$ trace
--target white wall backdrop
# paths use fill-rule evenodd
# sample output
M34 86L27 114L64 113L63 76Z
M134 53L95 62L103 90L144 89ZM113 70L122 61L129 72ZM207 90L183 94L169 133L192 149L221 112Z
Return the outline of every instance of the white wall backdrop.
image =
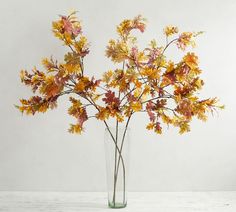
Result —
M198 46L195 50L200 58L200 65L204 71L202 76L206 83L201 96L218 96L227 108L214 117L210 117L207 123L193 121L191 133L180 136L175 129L166 130L161 137L145 130L146 117L139 115L132 120L131 151L131 162L129 186L131 191L187 191L210 190L236 190L236 131L235 127L236 113L236 70L235 66L236 32L236 0L219 1L207 0L182 0L176 1L172 0L123 0L117 1L113 0L87 1L77 0L43 0L39 1L25 0L9 0L0 2L0 152L0 190L37 190L60 191L106 191L105 162L103 140L104 126L94 120L89 122L86 126L86 132L80 136L72 135L66 132L71 119L66 113L68 105L67 98L61 100L58 109L32 117L22 116L14 107L20 97L27 97L32 93L19 82L19 71L23 68L30 69L35 65L39 65L42 57L53 55L61 59L65 49L58 40L54 38L51 32L51 21L57 18L57 14L66 14L70 9L74 8L79 11L78 15L83 22L84 30L91 43L91 52L85 62L87 71L93 75L98 76L112 66L111 62L104 56L105 47L109 39L115 36L115 26L125 18L131 18L141 13L148 20L147 32L139 36L141 45L146 45L150 39L157 38L160 43L165 41L161 31L165 25L171 24L176 25L183 30L207 31L197 39ZM175 58L175 50L168 53Z

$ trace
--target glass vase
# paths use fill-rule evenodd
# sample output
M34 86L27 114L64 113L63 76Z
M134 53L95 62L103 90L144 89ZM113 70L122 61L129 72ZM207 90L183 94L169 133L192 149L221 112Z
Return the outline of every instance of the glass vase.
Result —
M122 208L126 207L127 203L127 184L129 165L129 149L130 141L129 137L130 132L129 128L121 127L117 127L113 128L105 128L105 150L106 160L107 178L108 200L108 206L111 208Z

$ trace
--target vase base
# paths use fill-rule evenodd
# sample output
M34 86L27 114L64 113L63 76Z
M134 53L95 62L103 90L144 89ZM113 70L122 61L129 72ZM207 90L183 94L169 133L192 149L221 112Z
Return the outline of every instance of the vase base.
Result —
M121 208L125 208L127 205L127 203L123 204L125 203L118 203L108 202L108 203L109 208L117 209Z

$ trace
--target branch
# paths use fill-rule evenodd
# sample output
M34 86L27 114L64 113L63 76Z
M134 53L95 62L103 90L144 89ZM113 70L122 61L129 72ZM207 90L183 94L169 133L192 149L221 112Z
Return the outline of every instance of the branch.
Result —
M173 97L171 96L159 96L145 101L143 102L141 102L141 104L148 103L146 102L152 101L158 99L163 99L161 98L166 99L164 98L168 99Z

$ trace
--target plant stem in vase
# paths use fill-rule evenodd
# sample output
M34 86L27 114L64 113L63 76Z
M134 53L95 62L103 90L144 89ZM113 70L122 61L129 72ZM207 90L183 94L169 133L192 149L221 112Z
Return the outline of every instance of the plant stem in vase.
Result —
M124 208L127 204L127 182L129 166L129 145L130 147L129 132L130 130L127 128L118 127L118 125L114 128L105 128L105 149L106 157L107 177L108 199L108 203L109 207L114 208Z

